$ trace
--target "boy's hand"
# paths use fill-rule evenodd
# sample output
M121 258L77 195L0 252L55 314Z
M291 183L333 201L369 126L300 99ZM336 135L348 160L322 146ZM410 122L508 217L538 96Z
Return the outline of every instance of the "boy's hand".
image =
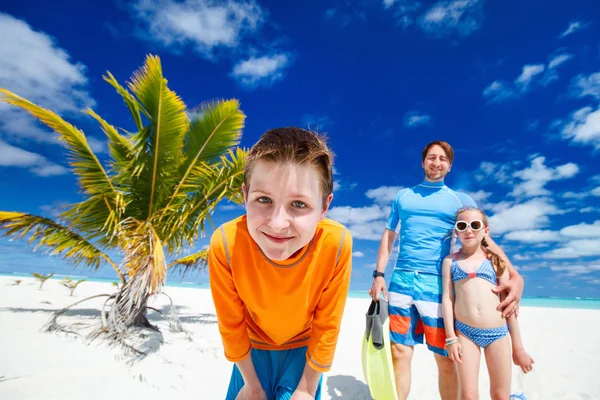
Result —
M312 400L316 399L312 395L305 391L299 390L295 390L290 399L291 400Z
M513 351L513 360L514 364L520 367L524 373L531 371L535 362L531 356L523 349L517 349Z
M385 281L386 280L382 277L379 276L374 278L372 286L370 290L369 289L369 294L372 298L374 300L379 302L380 294L383 290L383 295L386 299L387 297L387 290Z
M262 386L252 387L244 385L238 394L235 400L267 400L266 394Z
M460 342L447 346L447 350L449 358L454 361L458 363L462 363L462 348Z

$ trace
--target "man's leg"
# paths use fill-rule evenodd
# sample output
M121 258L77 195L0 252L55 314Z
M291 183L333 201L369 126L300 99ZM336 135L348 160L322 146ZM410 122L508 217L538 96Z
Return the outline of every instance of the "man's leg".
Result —
M436 353L434 355L438 368L438 382L440 395L442 400L458 400L458 381L454 362L447 357Z
M410 391L411 381L411 362L414 350L414 346L407 346L396 343L392 343L392 351L394 371L398 400L406 400Z
M443 400L457 400L458 396L458 384L456 371L453 361L447 358L447 353L445 349L445 343L446 335L445 331L441 300L442 292L442 281L441 276L423 273L419 273L415 280L415 305L422 320L427 347L434 353L437 366L438 366L438 379L440 395Z
M408 396L411 384L411 362L415 343L423 343L423 337L422 324L419 318L418 312L413 303L413 299L414 281L416 273L412 271L405 271L397 270L393 273L388 293L389 299L390 331L390 336L392 344L392 352L395 380L399 400L405 400Z

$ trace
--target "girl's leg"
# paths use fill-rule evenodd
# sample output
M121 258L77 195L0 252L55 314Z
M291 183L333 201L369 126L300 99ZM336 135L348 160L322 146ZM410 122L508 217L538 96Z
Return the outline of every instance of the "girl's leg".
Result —
M455 363L457 368L459 388L459 400L478 400L478 378L481 352L479 346L474 343L460 332L457 332L463 353L461 359L463 363Z
M512 370L510 340L508 334L506 336L490 344L484 349L486 362L490 377L490 395L492 400L507 400L510 396Z

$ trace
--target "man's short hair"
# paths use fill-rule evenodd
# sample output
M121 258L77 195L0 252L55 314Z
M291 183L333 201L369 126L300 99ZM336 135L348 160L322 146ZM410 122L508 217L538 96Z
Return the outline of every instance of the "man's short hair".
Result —
M451 145L448 143L444 141L432 141L423 149L422 154L422 161L424 161L430 148L436 145L441 147L444 151L448 159L450 164L453 164L454 156L454 151Z
M315 168L321 177L321 185L323 201L333 192L333 154L327 145L325 136L314 132L295 127L287 127L273 129L266 131L251 149L246 159L244 183L248 190L255 162L262 161L268 163L281 164L290 163L300 165L308 165Z

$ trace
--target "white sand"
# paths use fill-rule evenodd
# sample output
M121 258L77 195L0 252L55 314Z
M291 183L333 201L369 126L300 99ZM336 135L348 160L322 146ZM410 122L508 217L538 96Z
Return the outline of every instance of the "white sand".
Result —
M148 339L150 354L142 360L129 365L121 349L107 346L103 339L88 343L84 338L64 334L39 332L51 315L50 311L59 309L87 296L114 291L108 283L85 282L77 288L73 297L57 280L48 280L40 292L36 279L0 277L0 399L158 399L223 399L233 365L224 358L209 290L167 287L166 291L175 301L185 328L190 332L192 342L182 334L171 333L165 320L158 314L150 312L151 320L161 328L164 343L160 344L153 334ZM598 340L600 329L600 310L522 308L520 319L526 347L536 361L535 368L544 388L544 399L600 399L600 345ZM369 304L369 299L348 299L334 365L324 381L324 399L370 399L361 371L361 344L364 326L364 314ZM436 366L431 355L423 346L417 346L413 361L413 381L410 399L438 399ZM104 300L95 299L75 307L61 322L99 322L98 309ZM480 384L482 399L486 399L489 386L485 365L482 360ZM166 309L167 298L161 297L151 304L158 309ZM24 279L20 286L10 285L15 279Z

